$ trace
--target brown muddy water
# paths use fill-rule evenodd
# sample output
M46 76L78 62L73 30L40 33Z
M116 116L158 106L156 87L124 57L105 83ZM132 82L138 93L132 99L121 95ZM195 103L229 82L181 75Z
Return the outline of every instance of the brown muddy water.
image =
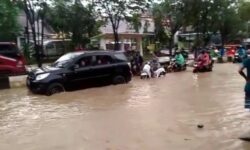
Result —
M234 64L224 64L215 66L215 72L196 75L189 71L182 73L177 73L167 74L165 78L146 80L141 80L136 78L130 83L126 85L114 86L108 86L63 93L55 96L48 97L30 94L25 88L0 91L0 149L3 150L167 150L250 150L250 144L239 140L238 137L243 133L250 130L250 112L244 109L244 99L243 88L244 82L237 73L238 66ZM198 129L196 124L204 124L204 129Z

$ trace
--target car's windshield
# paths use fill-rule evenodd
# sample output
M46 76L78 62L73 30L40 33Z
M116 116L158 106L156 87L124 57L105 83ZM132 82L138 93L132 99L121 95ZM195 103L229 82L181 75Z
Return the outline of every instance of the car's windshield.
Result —
M52 67L63 68L67 67L73 60L75 58L81 54L79 53L70 53L66 54L62 56L56 61L51 65Z

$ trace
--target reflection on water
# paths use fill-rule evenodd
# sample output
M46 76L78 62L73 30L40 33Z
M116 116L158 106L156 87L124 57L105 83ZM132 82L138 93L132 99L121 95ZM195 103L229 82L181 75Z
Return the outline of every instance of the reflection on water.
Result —
M16 149L25 150L33 149L40 150L49 149L53 150L84 149L95 149L99 150L108 149L131 149L146 150L159 149L196 150L203 149L207 150L216 149L220 149L245 150L250 149L250 145L239 140L236 138L247 130L250 130L249 112L244 109L243 104L243 86L244 82L238 75L236 71L238 67L232 64L225 64L221 65L217 65L213 73L198 74L194 74L190 71L183 73L167 74L165 78L146 80L141 80L136 78L130 84L115 86L108 86L64 93L50 97L40 96L30 94L26 89L0 90L0 149L12 150ZM197 129L197 124L204 124L204 129Z

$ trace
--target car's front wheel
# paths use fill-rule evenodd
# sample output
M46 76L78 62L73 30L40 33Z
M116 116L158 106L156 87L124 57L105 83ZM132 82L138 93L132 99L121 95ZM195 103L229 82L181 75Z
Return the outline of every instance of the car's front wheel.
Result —
M65 91L64 86L62 84L58 83L53 83L50 85L49 86L46 92L47 97L48 96L50 96L54 94L60 93Z
M123 84L126 83L126 80L124 76L120 75L116 76L113 78L113 84L115 85L119 84Z

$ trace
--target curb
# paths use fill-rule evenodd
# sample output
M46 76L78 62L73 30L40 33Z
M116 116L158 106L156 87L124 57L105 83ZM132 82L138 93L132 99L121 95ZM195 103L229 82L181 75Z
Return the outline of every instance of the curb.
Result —
M5 76L1 76L0 79L0 84L1 82L0 87L0 89L6 89L10 88L10 84L9 77Z
M15 88L26 87L26 81L27 75L20 75L16 76L0 76L0 89L8 89ZM37 68L37 66L33 65L27 65L26 68L28 70L32 70ZM45 64L43 65L47 65L49 64Z
M5 89L18 88L27 86L26 85L26 81L27 75L23 75L19 76L1 76L0 79L0 90Z
M25 87L26 85L26 81L27 75L24 75L20 76L15 76L9 77L9 84L10 86L8 87L12 88L16 88Z

